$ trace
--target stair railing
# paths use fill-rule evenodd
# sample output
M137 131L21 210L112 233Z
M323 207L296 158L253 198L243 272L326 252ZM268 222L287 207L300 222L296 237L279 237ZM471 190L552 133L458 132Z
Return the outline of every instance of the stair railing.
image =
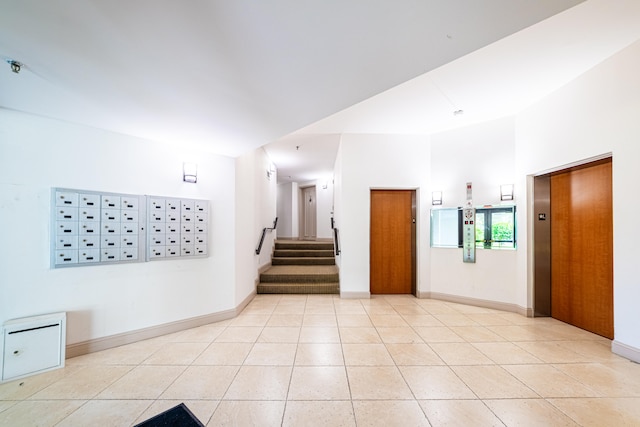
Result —
M335 254L336 256L340 255L341 251L339 247L339 232L338 228L333 227L334 233L334 242Z
M275 218L275 219L272 227L267 227L263 228L259 242L259 243L255 251L256 255L259 255L261 251L262 247L267 231L271 232L272 231L276 229L277 225L278 217Z

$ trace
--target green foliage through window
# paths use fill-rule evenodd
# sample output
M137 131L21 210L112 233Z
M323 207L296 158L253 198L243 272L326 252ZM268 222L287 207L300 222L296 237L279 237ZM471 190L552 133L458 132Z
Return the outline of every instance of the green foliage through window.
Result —
M515 249L516 243L515 206L498 206L496 207L484 207L476 209L475 230L476 247L488 249ZM462 208L442 208L431 210L431 247L462 247Z
M493 207L487 208L476 209L476 246L487 248L515 248L515 207Z

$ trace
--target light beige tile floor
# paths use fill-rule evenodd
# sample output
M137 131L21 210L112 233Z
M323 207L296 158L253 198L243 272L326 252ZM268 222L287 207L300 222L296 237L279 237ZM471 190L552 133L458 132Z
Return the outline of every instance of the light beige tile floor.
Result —
M65 368L0 385L0 426L132 426L182 402L206 425L213 426L480 426L546 425L574 426L640 425L640 366L610 352L611 341L547 317L531 319L513 313L407 296L378 296L365 300L344 300L332 295L258 295L237 318L67 360Z

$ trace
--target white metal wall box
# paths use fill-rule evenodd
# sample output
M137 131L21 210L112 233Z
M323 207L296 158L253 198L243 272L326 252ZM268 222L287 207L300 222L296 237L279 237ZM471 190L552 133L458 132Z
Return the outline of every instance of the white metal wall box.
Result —
M66 313L61 312L6 321L3 325L2 334L2 362L0 366L0 383L63 367L65 362L66 328Z

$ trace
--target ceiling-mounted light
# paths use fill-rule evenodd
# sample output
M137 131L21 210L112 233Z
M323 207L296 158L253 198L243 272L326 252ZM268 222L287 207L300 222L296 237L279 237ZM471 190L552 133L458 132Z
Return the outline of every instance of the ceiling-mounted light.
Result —
M20 72L23 65L23 64L17 61L9 59L7 61L9 64L12 72L16 73L16 74Z
M453 113L454 116L460 116L464 114L464 110L460 109L456 110Z

